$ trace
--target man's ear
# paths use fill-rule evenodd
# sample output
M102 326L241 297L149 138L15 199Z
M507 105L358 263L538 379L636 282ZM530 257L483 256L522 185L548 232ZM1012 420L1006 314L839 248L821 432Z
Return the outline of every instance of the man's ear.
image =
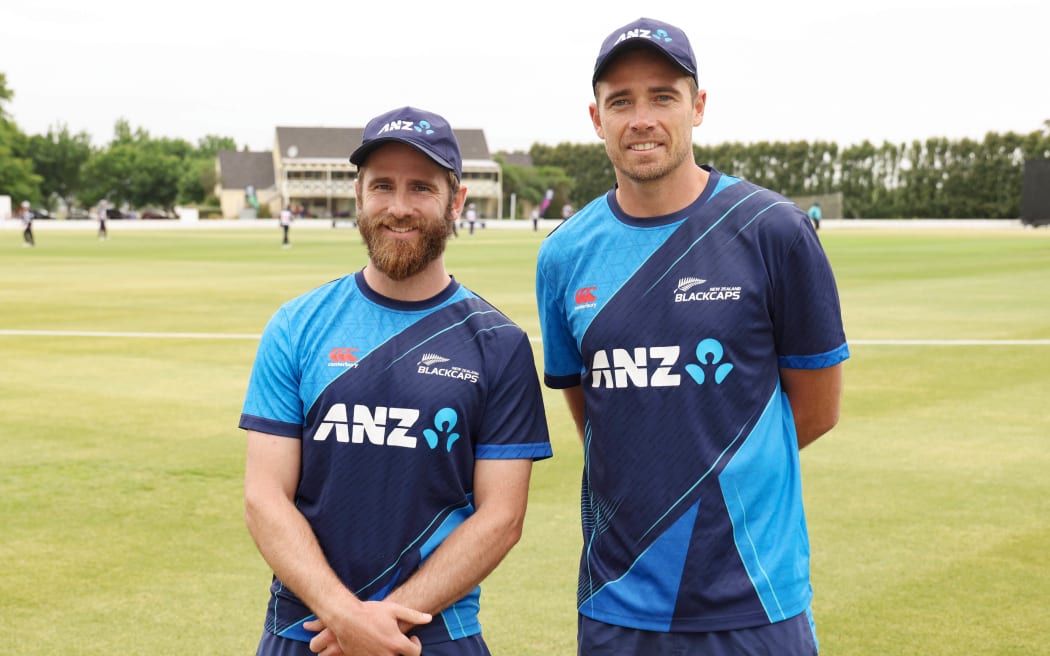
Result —
M452 207L454 215L454 218L458 220L464 208L468 189L465 185L461 185L452 200Z
M693 126L696 127L702 123L706 106L706 101L707 95L706 90L699 90L696 99L694 106L694 113Z
M589 111L594 129L598 137L603 140L605 139L603 127L602 128L600 115L596 103L591 103L589 106Z

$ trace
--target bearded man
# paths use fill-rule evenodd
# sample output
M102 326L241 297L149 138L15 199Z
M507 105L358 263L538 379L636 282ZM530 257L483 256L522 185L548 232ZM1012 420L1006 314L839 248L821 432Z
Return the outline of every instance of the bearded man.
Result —
M455 280L446 270L442 253L465 201L460 150L452 129L440 115L404 106L370 120L350 161L357 166L358 225L370 257L364 269L336 280L286 303L270 318L259 345L239 426L247 431L246 524L261 553L274 572L258 655L357 654L463 656L489 654L478 620L480 583L521 538L532 462L552 455L537 372L528 336L505 315Z

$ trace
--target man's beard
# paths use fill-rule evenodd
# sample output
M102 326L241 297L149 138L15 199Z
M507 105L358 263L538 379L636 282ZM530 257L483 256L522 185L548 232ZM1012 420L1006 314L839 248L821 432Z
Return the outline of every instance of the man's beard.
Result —
M678 149L669 153L667 159L641 164L627 165L628 158L618 154L610 153L610 159L617 158L614 162L614 168L618 168L621 174L630 180L638 183L660 180L677 169L684 161L692 157L691 143L688 147Z
M396 281L404 280L422 271L431 263L442 255L451 232L454 219L452 207L450 203L442 220L401 221L385 215L371 217L359 211L358 222L359 231L367 247L372 264L381 272ZM386 225L397 227L414 227L418 233L417 238L409 240L391 238L386 231Z

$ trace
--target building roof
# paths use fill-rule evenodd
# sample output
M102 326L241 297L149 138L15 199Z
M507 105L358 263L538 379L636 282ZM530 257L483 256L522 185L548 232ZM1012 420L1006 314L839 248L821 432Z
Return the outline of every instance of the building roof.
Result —
M532 159L530 154L526 152L520 151L506 152L508 151L500 151L498 154L502 156L506 164L511 165L525 167L532 167L533 165Z
M479 129L461 129L459 130L453 130L460 147L463 160L492 160L491 155L489 151L483 130Z
M282 159L288 160L301 159L337 159L348 160L350 153L361 143L363 128L296 127L277 126L276 131L276 146Z
M347 160L352 152L360 145L364 128L297 127L280 126L276 127L276 146L284 160L301 159L340 159ZM459 144L463 160L491 160L483 129L460 129L453 131Z
M233 151L220 151L218 155L219 169L222 187L228 189L243 189L252 184L257 189L264 189L274 187L275 183L273 155L271 151L257 152Z

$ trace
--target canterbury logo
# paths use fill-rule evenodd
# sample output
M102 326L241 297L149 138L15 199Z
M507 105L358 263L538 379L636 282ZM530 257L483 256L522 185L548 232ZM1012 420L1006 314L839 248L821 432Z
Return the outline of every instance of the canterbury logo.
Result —
M598 288L595 286L589 286L578 289L575 294L575 303L578 305L588 303L592 303L596 301L596 298L593 292Z
M705 283L707 280L693 277L687 277L679 280L678 283L677 291L684 292L698 285Z
M435 364L443 363L449 361L449 359L435 354L429 353L425 353L418 363L429 367Z
M357 348L349 347L350 348L340 347L332 349L329 353L329 359L333 362L356 362L357 358L355 354L358 350Z

